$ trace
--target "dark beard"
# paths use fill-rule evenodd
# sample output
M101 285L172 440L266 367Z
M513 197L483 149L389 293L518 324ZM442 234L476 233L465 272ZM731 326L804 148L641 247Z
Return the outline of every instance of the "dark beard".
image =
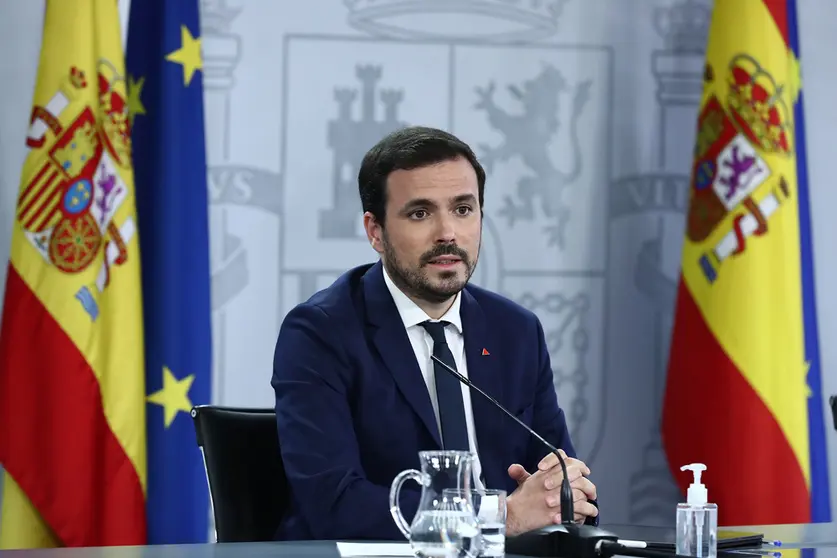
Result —
M472 261L466 252L454 244L438 244L431 250L422 255L419 269L411 269L402 265L387 238L385 233L382 238L387 272L393 281L401 290L407 294L434 304L441 304L457 294L464 288L474 271L476 263ZM448 271L441 274L443 281L442 286L434 286L421 270L432 260L445 255L453 255L460 259L466 267L466 276L464 282L456 279L458 275L456 271Z

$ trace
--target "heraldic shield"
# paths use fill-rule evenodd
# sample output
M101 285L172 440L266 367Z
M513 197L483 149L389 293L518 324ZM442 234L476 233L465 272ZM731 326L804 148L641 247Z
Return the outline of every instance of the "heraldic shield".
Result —
M109 283L109 266L127 261L127 243L133 232L133 222L128 220L119 228L113 217L128 195L128 188L120 176L119 167L130 168L130 134L124 80L107 60L100 60L97 74L92 84L78 68L70 69L66 80L45 106L34 108L27 146L42 150L42 158L19 195L17 216L27 238L48 262L64 273L76 274L86 270L94 261L102 248L106 244L106 255L97 279L97 286L100 291ZM98 87L100 114L77 98L77 93L88 87ZM48 129L55 135L51 146L45 138Z
M692 175L691 201L687 221L687 236L690 241L700 243L706 241L733 215L730 229L714 243L714 248L702 255L700 264L707 279L713 283L718 268L726 258L743 253L749 236L761 236L767 232L769 218L790 195L787 179L771 169L772 163L792 156L789 113L782 99L782 89L754 58L748 55L738 55L731 61L725 78L728 91L725 105L714 93L707 99L699 116L694 169ZM707 80L715 79L708 68ZM760 189L766 190L762 196Z

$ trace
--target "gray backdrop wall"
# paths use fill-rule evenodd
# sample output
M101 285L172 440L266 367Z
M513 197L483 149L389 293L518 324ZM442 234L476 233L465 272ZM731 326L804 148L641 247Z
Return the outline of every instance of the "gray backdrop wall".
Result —
M380 0L207 0L202 2L213 275L214 402L225 405L272 406L271 362L276 333L286 312L346 269L376 257L363 235L355 182L359 158L381 135L406 123L447 128L475 146L488 169L484 246L474 281L513 298L538 313L547 332L560 402L565 408L579 453L593 469L608 521L672 524L677 496L661 449L658 423L682 239L683 219L711 1L705 0L427 1L415 11L387 11ZM818 296L826 393L837 392L837 345L826 342L837 333L837 261L829 247L837 226L830 214L837 200L830 174L837 110L830 93L837 85L827 53L837 49L837 39L827 22L837 19L837 5L829 0L805 0L801 14ZM41 34L43 2L0 2L0 69L4 77L0 97L0 263L6 261ZM836 432L829 432L833 501L837 510ZM460 14L433 9L442 4L473 7Z

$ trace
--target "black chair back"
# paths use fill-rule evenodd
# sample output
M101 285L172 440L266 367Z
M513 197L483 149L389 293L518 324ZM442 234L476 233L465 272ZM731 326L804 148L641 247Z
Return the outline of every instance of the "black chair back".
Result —
M290 497L281 457L274 409L253 409L203 405L194 407L191 412L198 444L203 454L214 517L217 542L244 542L273 540L281 519L289 504Z
M833 422L835 430L837 430L837 395L832 395L829 399L830 406L831 406Z

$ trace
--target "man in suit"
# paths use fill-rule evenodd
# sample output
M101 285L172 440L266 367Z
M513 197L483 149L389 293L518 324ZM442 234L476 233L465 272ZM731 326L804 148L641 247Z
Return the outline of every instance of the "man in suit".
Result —
M563 477L557 458L532 436L430 359L431 353L448 363L565 453L574 496L575 521L597 524L596 488L589 479L590 469L576 457L563 412L558 405L544 332L536 315L502 296L467 283L477 264L481 241L485 174L470 148L454 136L437 129L410 126L385 137L364 156L358 178L365 230L381 261L349 270L329 286L289 312L282 324L275 351L272 381L282 457L292 495L291 508L278 529L278 539L404 539L390 515L388 499L392 480L402 470L419 467L419 450L460 449L475 453L475 484L508 490L507 536L560 522L559 486ZM417 484L405 483L400 504L408 521L415 515L420 493Z

